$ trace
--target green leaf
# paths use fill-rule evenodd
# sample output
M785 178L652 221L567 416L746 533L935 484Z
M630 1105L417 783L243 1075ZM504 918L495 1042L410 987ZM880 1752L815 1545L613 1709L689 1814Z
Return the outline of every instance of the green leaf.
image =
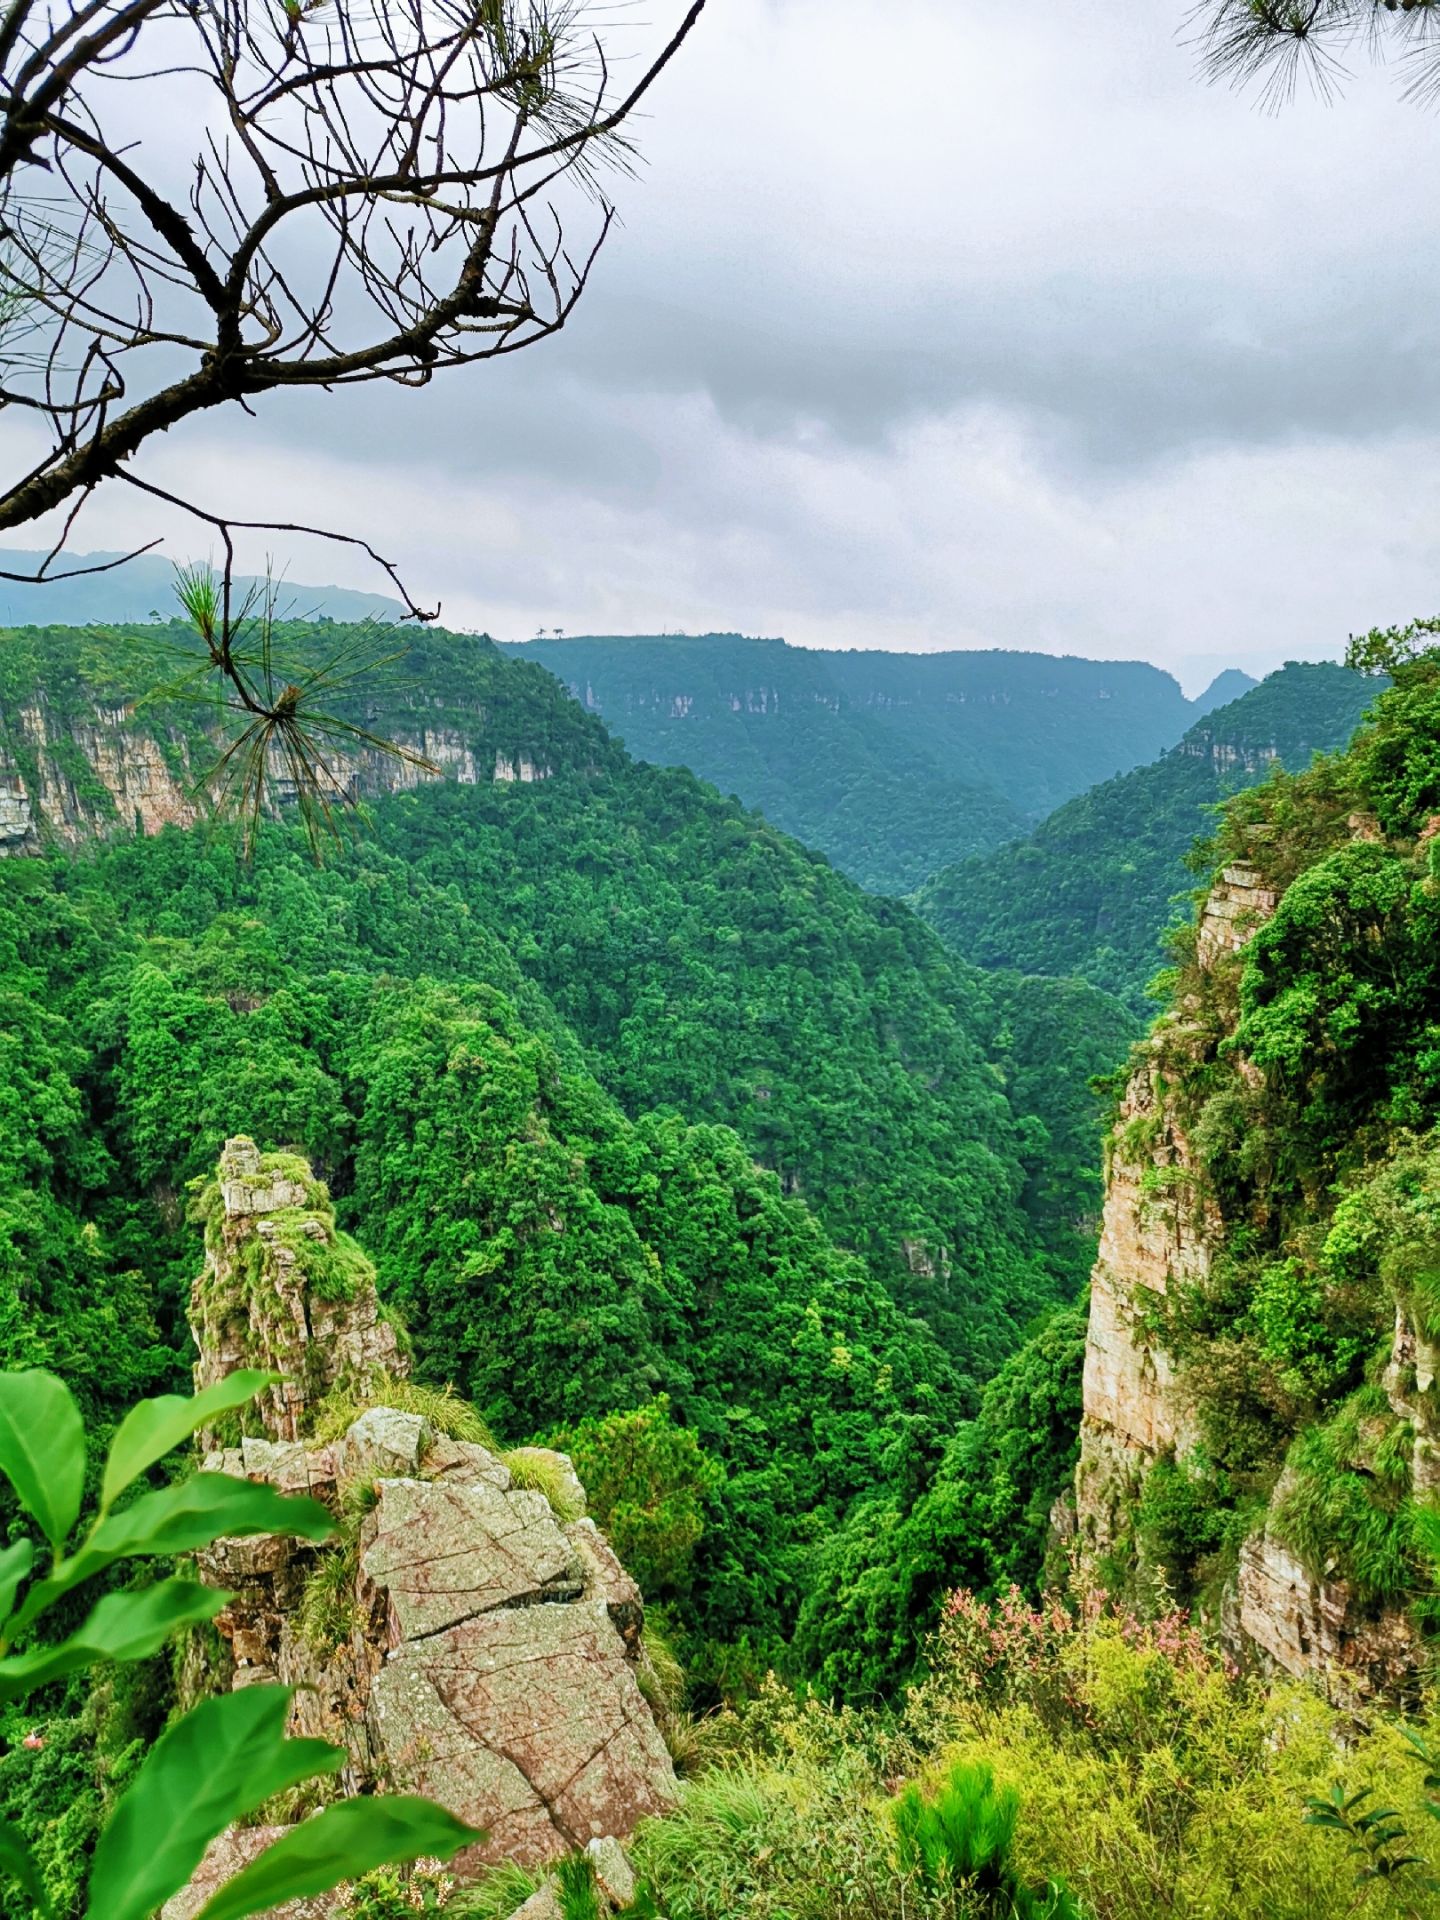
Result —
M23 1509L35 1518L54 1551L59 1552L79 1515L83 1493L85 1454L83 1423L74 1399L61 1380L47 1371L37 1369L0 1374L0 1470L9 1480Z
M320 1772L333 1772L346 1763L346 1751L321 1740L284 1739L292 1689L275 1686L254 1686L202 1702L163 1734L116 1807L97 1844L89 1879L89 1920L143 1920L189 1881L213 1838L275 1794Z
M19 1587L32 1569L34 1558L34 1542L25 1537L0 1552L0 1625L9 1619Z
M35 1584L16 1618L14 1632L22 1631L58 1598L120 1559L193 1552L221 1538L278 1532L321 1542L335 1531L335 1522L326 1508L306 1496L285 1496L269 1485L241 1480L229 1475L201 1473L144 1495L127 1508L102 1520L74 1555L59 1564L50 1577Z
M444 1860L484 1836L432 1802L411 1796L379 1796L339 1801L292 1829L217 1891L201 1911L198 1920L242 1920L288 1900L320 1894L376 1868L425 1856Z
M214 1417L244 1405L281 1377L265 1370L240 1370L192 1397L169 1395L142 1401L131 1409L116 1431L107 1456L100 1497L101 1512L107 1512L118 1495L138 1477Z
M47 1915L53 1911L36 1861L20 1830L10 1821L0 1818L0 1884L7 1879L16 1882L29 1897L32 1907Z
M57 1645L0 1660L0 1702L20 1698L42 1684L105 1660L138 1660L153 1654L177 1629L213 1618L232 1596L182 1579L169 1579L136 1593L111 1593L100 1600L77 1633Z

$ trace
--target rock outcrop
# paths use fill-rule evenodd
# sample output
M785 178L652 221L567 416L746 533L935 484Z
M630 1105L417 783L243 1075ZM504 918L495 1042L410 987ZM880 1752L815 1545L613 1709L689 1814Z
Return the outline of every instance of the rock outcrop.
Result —
M1274 911L1279 895L1265 884L1260 870L1247 862L1235 862L1225 867L1205 900L1200 917L1197 939L1197 956L1202 966L1212 966L1220 955L1238 953L1254 931Z
M1186 1049L1184 1008L1162 1020L1136 1062L1109 1142L1103 1228L1093 1277L1084 1375L1081 1450L1076 1479L1077 1537L1082 1564L1103 1576L1130 1556L1141 1578L1148 1573L1133 1521L1146 1477L1159 1459L1186 1460L1201 1438L1185 1375L1165 1350L1160 1331L1167 1292L1204 1281L1225 1244L1225 1231L1176 1110L1164 1063ZM1318 1684L1338 1702L1353 1704L1405 1685L1422 1658L1419 1637L1403 1611L1367 1604L1331 1569L1309 1570L1284 1540L1275 1519L1293 1484L1287 1475L1276 1485L1265 1516L1242 1543L1238 1566L1219 1607L1219 1625L1232 1650ZM1430 1388L1440 1370L1440 1355L1420 1337L1404 1308L1398 1310L1385 1388L1391 1411L1409 1425L1413 1486L1421 1493L1440 1485L1440 1432L1433 1432ZM1263 877L1263 837L1255 861L1234 861L1223 869L1199 914L1196 955L1203 971L1235 966L1248 939L1275 909L1280 894ZM1242 1061L1238 1073L1252 1086L1259 1080L1254 1067ZM1367 837L1365 821L1351 820L1351 837Z
M1112 1549L1150 1463L1164 1454L1184 1450L1193 1440L1183 1396L1169 1357L1148 1326L1156 1305L1172 1285L1202 1276L1208 1265L1213 1218L1196 1198L1188 1140L1167 1108L1159 1066L1147 1059L1132 1073L1110 1144L1101 1237L1093 1273L1083 1387L1082 1450L1075 1489L1081 1550L1094 1561Z
M205 786L225 744L193 726L166 725L158 709L88 705L81 713L57 712L39 695L32 703L0 712L0 856L34 854L49 846L73 846L108 835L153 835L167 825L192 827L206 810ZM473 727L434 725L401 711L379 723L379 731L414 757L401 759L370 746L326 747L326 762L337 799L372 798L442 778L464 785L544 781L553 771L540 749L491 743L482 712L475 713ZM271 767L270 798L278 806L295 797L283 764Z
M374 1395L387 1379L409 1371L394 1329L380 1312L373 1267L355 1242L337 1229L326 1190L299 1156L261 1153L252 1141L240 1136L225 1143L215 1180L199 1201L205 1230L205 1268L192 1290L189 1318L199 1357L195 1370L197 1391L245 1366L278 1372L283 1379L258 1402L254 1414L266 1436L280 1443L298 1439L307 1411L334 1390L362 1402Z
M1347 1705L1398 1692L1416 1672L1425 1652L1418 1632L1403 1612L1389 1609L1373 1613L1358 1606L1346 1582L1315 1578L1274 1531L1268 1519L1243 1542L1233 1598L1227 1597L1225 1625L1230 1642L1255 1650L1267 1663L1295 1676L1320 1679L1330 1696ZM1283 1477L1272 1501L1272 1510L1284 1496L1288 1486Z
M281 1363L288 1379L259 1406L262 1433L217 1435L205 1465L321 1498L339 1517L338 1541L319 1548L281 1537L221 1541L199 1558L202 1577L234 1595L216 1622L223 1653L192 1685L236 1687L275 1679L296 1688L293 1730L343 1743L352 1759L339 1784L348 1795L383 1788L424 1793L486 1835L453 1864L462 1880L503 1859L541 1865L599 1839L627 1836L640 1818L672 1807L677 1792L671 1761L647 1700L642 1597L592 1520L574 1513L584 1494L566 1458L526 1448L517 1463L565 1492L561 1511L517 1480L493 1447L444 1432L401 1378L402 1350L378 1308L369 1264L336 1235L323 1190L291 1156L265 1155L243 1140L227 1142L216 1189L206 1200L208 1253L192 1302L200 1384L241 1363ZM313 1248L333 1288L317 1296ZM332 1285L337 1240L346 1286Z

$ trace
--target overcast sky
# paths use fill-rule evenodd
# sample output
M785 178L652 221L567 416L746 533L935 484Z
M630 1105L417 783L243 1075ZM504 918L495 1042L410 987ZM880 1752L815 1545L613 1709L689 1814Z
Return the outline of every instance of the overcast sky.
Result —
M1197 79L1180 0L1113 0L1085 8L1001 8L966 0L712 0L695 39L650 101L641 177L616 186L624 219L567 334L503 365L453 374L425 394L374 389L193 425L147 455L145 471L236 511L341 519L377 538L451 622L517 639L543 625L573 632L738 629L818 646L1017 647L1156 660L1195 685L1217 668L1337 653L1350 630L1440 609L1440 198L1434 191L1440 118L1400 102L1397 77L1361 68L1338 106L1302 100L1278 118ZM93 507L78 544L107 547L153 529L132 496ZM297 579L383 584L332 552L280 551Z

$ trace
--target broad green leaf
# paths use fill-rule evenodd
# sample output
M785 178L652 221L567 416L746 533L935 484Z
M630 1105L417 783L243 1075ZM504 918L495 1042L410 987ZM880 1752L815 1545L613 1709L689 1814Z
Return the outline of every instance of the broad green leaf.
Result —
M50 1577L35 1584L15 1620L14 1632L25 1629L55 1600L121 1559L194 1552L220 1538L279 1532L321 1542L335 1531L335 1522L326 1507L305 1496L288 1496L265 1484L241 1480L229 1475L200 1473L147 1494L100 1523L74 1555L60 1563Z
M34 1557L34 1542L25 1537L0 1552L0 1626L9 1618L18 1589L32 1569Z
M269 1371L240 1370L192 1397L169 1395L142 1401L131 1409L116 1431L107 1456L100 1497L101 1511L107 1513L117 1496L138 1477L213 1418L244 1405L281 1377Z
M52 1909L37 1863L20 1830L10 1821L0 1818L0 1886L8 1879L18 1884L27 1896L33 1908L49 1916Z
M164 1733L115 1809L96 1846L89 1882L88 1920L143 1920L188 1882L212 1839L274 1794L319 1773L335 1771L346 1763L346 1751L320 1740L284 1738L292 1690L275 1686L255 1686L202 1702Z
M426 1856L444 1860L484 1836L432 1802L410 1796L378 1796L339 1801L292 1829L218 1890L201 1911L198 1920L244 1920L286 1901L322 1893L379 1867Z
M56 1376L38 1368L26 1371L0 1373L0 1469L10 1481L22 1507L35 1518L53 1549L59 1553L79 1514L83 1493L85 1454L83 1423L72 1394Z
M20 1698L42 1684L105 1660L138 1660L153 1654L177 1629L213 1618L232 1596L182 1579L169 1579L136 1593L111 1593L100 1600L76 1634L58 1644L0 1660L0 1702Z

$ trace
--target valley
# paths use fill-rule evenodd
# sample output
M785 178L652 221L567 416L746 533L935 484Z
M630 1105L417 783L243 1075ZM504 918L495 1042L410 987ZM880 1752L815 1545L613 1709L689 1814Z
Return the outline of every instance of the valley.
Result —
M185 696L186 628L150 622L116 630L23 629L1 653L0 752L10 826L0 879L7 1082L0 1285L9 1364L54 1368L101 1427L189 1364L195 1234L217 1160L261 1143L320 1223L279 1228L321 1294L364 1271L399 1347L369 1392L389 1421L411 1405L517 1460L535 1446L575 1460L684 1680L689 1713L735 1713L776 1685L808 1685L857 1711L925 1685L955 1606L1010 1607L1072 1570L1144 1621L1161 1593L1187 1601L1234 1659L1262 1658L1346 1710L1406 1687L1422 1656L1411 1600L1423 1561L1429 1335L1419 1295L1387 1292L1389 1220L1426 1217L1424 1045L1396 1037L1392 1069L1343 1070L1345 1123L1326 1135L1306 1083L1309 941L1377 938L1423 954L1403 904L1424 861L1427 668L1396 669L1395 686L1336 667L1291 667L1199 719L1157 760L1064 803L1031 837L943 869L908 904L870 892L692 771L635 760L586 706L516 650L437 630L338 694L336 712L429 764L340 736L326 777L355 828L316 861L282 779L254 831L213 810L202 776L233 722ZM1144 1039L1140 970L1203 832L1219 832L1198 926L1178 934L1170 1007ZM297 679L365 631L293 624L278 634ZM1362 978L1346 1032L1427 1004L1421 980L1382 1003ZM604 1491L619 1458L646 1463L643 1511ZM794 731L805 763L823 759L830 718ZM1360 1363L1395 1318L1382 1386ZM1383 1172L1398 1102L1408 1173ZM1227 1081L1236 1036L1268 1064ZM867 775L853 790L883 820L887 783ZM1336 753L1378 694L1377 729ZM122 689L141 673L159 689L138 706ZM674 1698L658 1724L685 1751ZM1279 1185L1297 1153L1322 1170Z
M949 862L1012 839L1074 794L1155 756L1209 707L1210 695L1188 702L1173 678L1140 661L1107 663L1020 652L827 652L734 635L536 638L507 649L546 666L643 761L685 766L818 850L871 891L906 895ZM1238 672L1214 690L1230 698Z
M0 1920L1440 1920L1440 620L1436 592L1433 113L1440 100L1440 0L1188 0L1178 9L545 0L4 0L0 56Z

